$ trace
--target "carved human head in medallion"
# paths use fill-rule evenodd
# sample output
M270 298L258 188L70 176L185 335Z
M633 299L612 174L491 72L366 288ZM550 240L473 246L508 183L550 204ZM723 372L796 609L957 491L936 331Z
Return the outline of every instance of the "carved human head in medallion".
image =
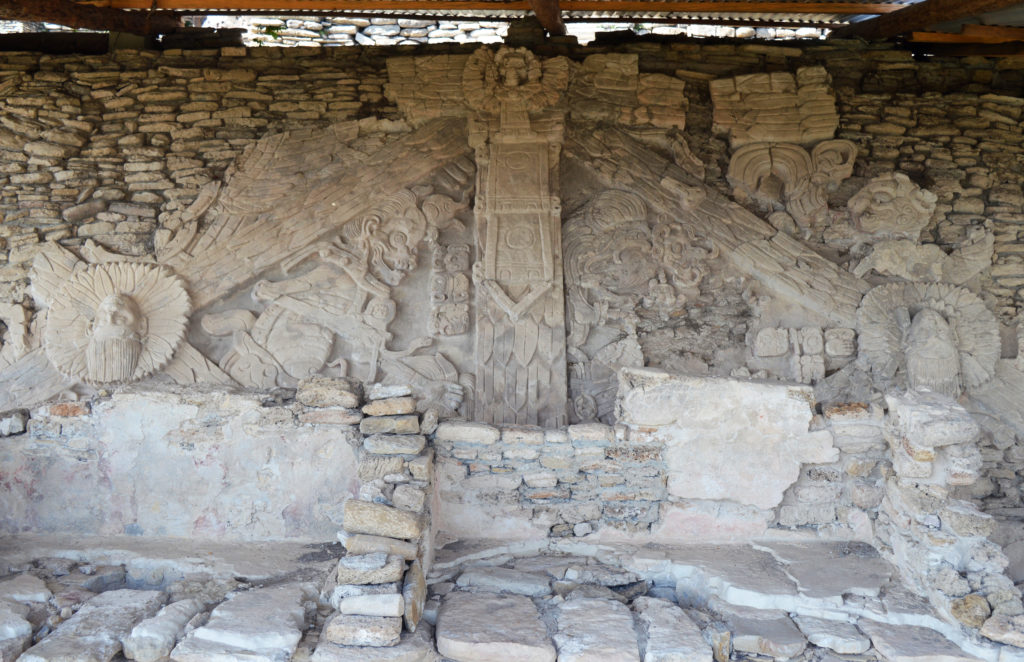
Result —
M134 375L142 350L147 321L137 303L129 295L119 293L106 296L97 308L87 348L87 373L90 381L98 383L125 382Z
M956 398L962 390L960 371L959 353L954 332L947 320L938 312L930 308L924 308L914 316L906 335L905 361L909 387L916 390L924 388Z

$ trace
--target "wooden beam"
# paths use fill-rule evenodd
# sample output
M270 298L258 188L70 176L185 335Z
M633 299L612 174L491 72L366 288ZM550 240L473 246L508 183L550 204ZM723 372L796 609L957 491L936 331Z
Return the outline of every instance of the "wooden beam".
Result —
M531 7L527 0L154 0L93 0L96 4L119 9L157 9L211 13L215 10L238 11L335 11L386 10L405 11L452 10L527 10ZM559 7L563 11L626 12L657 13L721 13L855 15L870 15L887 14L901 10L905 5L886 2L881 3L788 1L768 2L739 0L562 0Z
M1020 0L925 0L895 12L860 22L835 30L830 36L839 38L860 37L870 40L885 39L902 34L923 30L930 26L956 20L974 17L1020 4Z
M948 43L971 44L996 44L1012 42L1024 42L1024 28L1014 27L971 25L965 25L960 33L936 32L911 32L909 41L917 43Z
M0 19L30 22L46 22L74 28L121 32L142 35L154 35L172 32L182 26L178 18L170 13L161 11L151 12L127 12L120 9L79 4L68 0L33 0L29 3L22 0L0 0Z
M562 36L567 33L565 24L562 19L559 0L528 0L530 6L541 25L551 36Z

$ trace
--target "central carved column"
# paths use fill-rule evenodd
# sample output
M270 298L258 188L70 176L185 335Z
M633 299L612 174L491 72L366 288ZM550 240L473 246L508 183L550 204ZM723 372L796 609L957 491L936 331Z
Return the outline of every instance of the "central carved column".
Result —
M552 427L565 425L567 393L564 304L561 247L561 211L558 193L558 162L563 136L564 109L558 108L568 77L568 64L562 57L541 62L528 50L503 48L495 54L488 50L477 51L468 61L463 80L467 103L476 114L470 121L470 139L477 155L477 256L473 277L477 284L475 420L499 424L533 424Z

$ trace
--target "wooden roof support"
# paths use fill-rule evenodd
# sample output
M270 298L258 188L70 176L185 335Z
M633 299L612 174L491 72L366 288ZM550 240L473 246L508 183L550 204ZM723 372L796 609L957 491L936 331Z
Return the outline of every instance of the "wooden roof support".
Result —
M559 0L528 0L530 6L543 28L552 36L561 36L567 33L565 24L562 19L561 12L559 5Z
M923 30L929 26L975 16L1020 4L1020 0L926 0L895 12L853 24L833 31L830 36L839 38L860 37L870 40L885 39L906 33Z
M128 33L140 35L154 35L172 32L182 26L179 19L169 12L128 12L116 9L79 4L70 0L0 0L0 19L30 22L46 22L74 28Z
M253 11L368 11L384 10L405 11L428 10L502 10L529 9L528 3L524 0L86 0L91 4L121 9L158 9L212 13L216 10ZM627 11L647 13L674 12L689 14L717 13L722 14L752 13L757 15L774 14L862 15L885 14L900 10L904 5L888 2L826 2L802 0L790 1L712 0L562 0L559 7L564 11Z

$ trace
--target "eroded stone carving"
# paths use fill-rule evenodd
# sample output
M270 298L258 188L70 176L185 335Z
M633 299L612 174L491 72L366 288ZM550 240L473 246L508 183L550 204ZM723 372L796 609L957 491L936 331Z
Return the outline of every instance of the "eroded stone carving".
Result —
M955 248L948 254L935 244L920 244L908 239L893 239L880 241L873 246L870 254L858 263L851 271L861 278L872 270L880 274L916 281L943 282L961 285L990 266L992 262L994 239L993 233L982 226L970 229L967 240Z
M856 229L874 239L909 239L917 242L922 230L927 226L935 210L937 198L935 194L918 186L902 173L889 173L874 178L852 197L848 203L851 220Z
M852 360L856 352L856 333L854 329L844 328L822 329L818 327L784 328L765 327L758 330L752 337L753 360L749 364L752 371L765 370L775 377L807 384L814 384L825 378L826 372L841 368Z
M962 391L982 385L993 377L1000 354L1000 340L995 317L978 297L966 289L945 284L900 283L879 286L867 293L858 312L860 351L876 379L882 384L895 382L916 389L924 388L956 398Z
M455 244L447 246L436 244L433 253L431 280L430 284L431 314L429 325L430 333L435 336L453 336L467 333L469 329L469 284L470 246L466 244Z
M730 160L728 179L734 188L734 195L740 200L749 198L766 210L786 210L798 226L804 228L819 226L825 222L828 209L826 192L851 175L857 152L856 146L848 140L826 140L815 146L811 152L795 144L751 143L737 149Z
M838 117L827 71L822 67L803 67L794 74L787 72L743 75L711 82L710 89L714 110L714 131L728 135L733 150L751 143L787 143L807 145L832 138L838 125Z
M191 305L183 283L166 268L140 262L108 262L87 265L67 251L53 244L35 262L33 268L33 291L41 307L48 308L43 344L47 356L60 372L70 378L94 384L112 384L133 382L153 374L166 366L184 338Z
M581 421L596 420L612 421L617 371L623 367L641 367L645 362L638 339L637 329L643 318L653 317L663 322L681 314L688 299L699 294L698 287L706 274L706 261L717 255L713 250L700 246L682 225L664 217L649 219L649 209L640 197L629 192L613 189L601 193L584 209L565 222L563 250L566 270L567 340L570 363L570 395L573 405L572 418Z
M0 371L12 364L32 349L32 338L29 331L30 312L24 307L16 304L0 304L0 320L6 328L0 339Z
M524 423L556 426L565 422L566 377L562 278L560 205L557 180L563 110L544 111L559 101L568 81L568 61L561 57L542 61L525 49L500 48L496 53L484 48L469 57L462 81L466 102L478 115L471 123L471 143L477 148L477 261L472 270L477 285L476 332L477 419L493 423Z

